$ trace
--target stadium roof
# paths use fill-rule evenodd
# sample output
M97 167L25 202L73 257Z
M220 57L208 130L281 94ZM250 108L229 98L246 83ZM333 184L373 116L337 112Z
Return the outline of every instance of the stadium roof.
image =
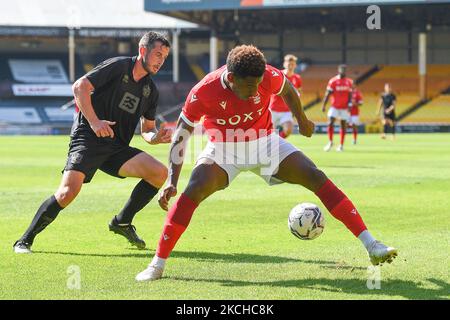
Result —
M145 10L161 13L173 17L182 19L210 27L222 36L234 31L259 33L287 29L319 29L324 26L329 30L350 30L360 28L366 28L367 10L368 4L376 4L381 6L383 30L400 30L423 29L428 25L450 27L450 1L446 0L331 0L230 0L226 1L216 0L145 0Z
M363 0L229 0L225 1L221 0L146 0L145 3L146 10L156 11L154 12L176 10L181 11L204 10L220 10L233 9L244 10L265 9L311 7L353 6L386 5L399 5L418 4L443 3L450 2L447 0Z
M194 29L198 27L196 24L150 12L144 11L144 0L42 0L20 0L16 1L8 1L8 5L3 5L0 11L0 27L59 27L92 28L137 29Z

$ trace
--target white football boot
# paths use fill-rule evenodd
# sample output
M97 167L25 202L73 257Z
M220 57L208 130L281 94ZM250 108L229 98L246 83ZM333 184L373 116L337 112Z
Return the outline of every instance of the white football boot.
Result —
M23 241L19 240L18 241L17 240L13 246L13 248L14 252L20 254L30 254L32 253L31 249L31 245Z
M330 151L333 145L333 142L330 141L324 148L323 150L326 152Z
M385 262L391 263L395 257L397 257L398 253L397 249L396 249L392 247L388 247L385 245L378 241L374 241L370 246L368 250L368 253L371 263L376 266L381 264Z
M339 145L336 149L337 152L343 152L344 150L343 145Z
M148 267L143 271L138 274L135 279L140 282L147 281L153 281L162 278L163 273L164 269L161 268L153 265L148 265Z

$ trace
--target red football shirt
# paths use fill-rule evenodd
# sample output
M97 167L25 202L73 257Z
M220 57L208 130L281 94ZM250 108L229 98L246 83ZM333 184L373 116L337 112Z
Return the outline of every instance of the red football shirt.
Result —
M352 95L352 107L350 110L350 114L353 116L358 116L359 114L359 104L362 104L363 100L362 94L361 93L358 89L354 89Z
M203 117L203 125L206 130L210 140L214 142L226 142L249 141L269 134L273 132L273 128L269 106L271 95L281 93L285 82L285 76L281 71L267 64L266 69L256 95L246 100L239 99L226 85L224 81L227 71L225 66L222 67L206 76L190 91L180 116L185 122L192 126Z
M352 91L353 85L353 80L349 78L339 78L339 76L335 76L329 80L328 84L327 89L332 92L331 97L332 97L331 101L331 105L337 109L347 109L349 101L349 95Z
M277 95L273 95L270 102L269 107L271 111L280 112L290 112L290 110L286 103L284 102L283 98ZM286 74L286 70L283 71L286 77L294 86L297 90L301 88L302 83L302 79L300 75L295 73L291 76L287 76Z

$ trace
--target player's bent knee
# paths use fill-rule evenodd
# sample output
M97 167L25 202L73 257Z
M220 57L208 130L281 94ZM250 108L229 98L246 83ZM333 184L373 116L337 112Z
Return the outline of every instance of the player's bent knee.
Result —
M156 187L161 188L164 184L168 177L168 171L167 167L163 166L161 166L157 171L154 179L155 181L154 183Z
M304 170L304 174L305 174L302 185L309 190L313 192L315 192L319 190L328 179L328 178L323 171L314 166L311 167L307 169L309 170Z
M318 191L324 184L328 179L328 178L324 172L316 167L316 168L313 169L311 173L311 180L310 178L311 184L309 189L314 192Z
M191 181L187 187L186 188L184 192L190 199L199 204L218 189L215 186L211 184L206 181L201 181L197 180L195 181Z
M78 194L80 190L79 188L75 188L66 186L59 188L55 194L55 197L58 203L61 207L65 207L69 205L76 197Z
M154 186L154 187L161 188L164 184L167 179L168 175L168 170L166 166L165 166L161 163L157 162L157 164L155 164L154 162L149 165L142 168L142 172L137 176L139 176L148 183Z

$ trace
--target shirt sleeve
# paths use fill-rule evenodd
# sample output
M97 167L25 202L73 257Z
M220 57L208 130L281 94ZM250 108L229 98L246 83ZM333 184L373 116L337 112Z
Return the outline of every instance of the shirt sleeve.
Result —
M360 103L364 102L363 101L363 97L362 93L358 91L358 98Z
M272 94L279 95L282 91L287 80L283 72L269 65L267 71L268 69L270 80L270 90Z
M159 97L159 93L156 87L151 88L153 89L148 103L147 108L143 115L147 120L155 120L156 112L158 104Z
M333 80L335 79L330 79L327 85L327 91L329 91L334 92L335 88L335 83L337 83Z
M300 75L298 75L298 84L297 89L301 89L302 85L302 79Z
M201 118L204 114L204 110L203 105L199 99L195 90L191 90L182 109L180 116L180 118L184 120L190 126L194 127L196 122L199 122Z
M121 76L123 74L125 65L123 59L120 60L116 58L112 58L105 61L101 63L94 68L86 74L87 79L91 82L95 89L99 89L114 79Z

